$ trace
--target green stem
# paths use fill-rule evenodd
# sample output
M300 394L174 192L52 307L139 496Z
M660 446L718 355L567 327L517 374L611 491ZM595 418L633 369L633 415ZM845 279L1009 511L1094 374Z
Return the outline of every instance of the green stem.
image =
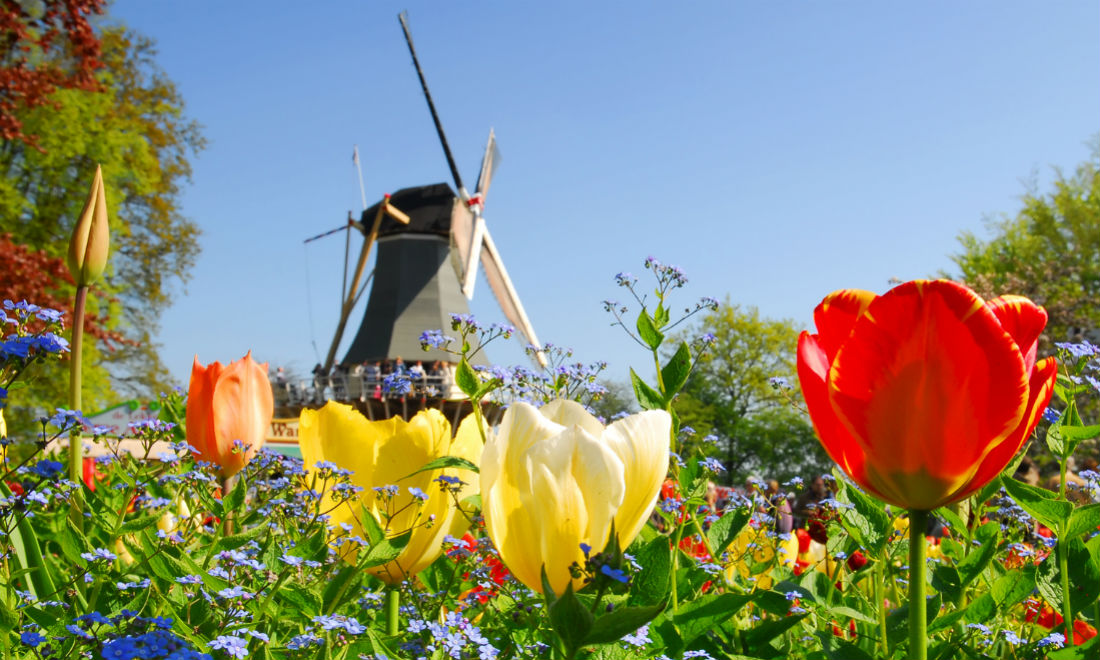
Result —
M880 554L874 584L874 594L876 609L878 616L879 632L882 644L882 657L886 658L890 657L889 643L887 631L887 625L885 601L885 581L888 577L887 558L887 554L884 549Z
M70 345L70 387L69 406L71 410L81 411L83 328L88 287L82 285L77 289L73 314L72 337ZM81 428L78 423L70 434L69 459L69 479L79 486L72 493L70 517L79 531L83 532L83 493L79 485L83 483L83 452L81 434Z
M1073 645L1074 614L1072 608L1070 587L1068 571L1068 548L1063 537L1064 529L1060 529L1056 549L1058 557L1063 603L1063 615L1065 628L1065 645L1068 647Z
M222 528L223 536L231 536L234 532L234 516L233 512L225 509L224 505L227 500L229 494L236 484L236 475L228 477L222 477L220 485L222 494L223 512Z
M927 618L926 595L926 544L924 533L929 515L928 511L911 509L909 514L909 653L907 657L911 660L927 660Z
M398 588L394 586L389 586L386 590L385 610L386 630L388 636L394 636L398 634L398 623L400 596L400 592Z

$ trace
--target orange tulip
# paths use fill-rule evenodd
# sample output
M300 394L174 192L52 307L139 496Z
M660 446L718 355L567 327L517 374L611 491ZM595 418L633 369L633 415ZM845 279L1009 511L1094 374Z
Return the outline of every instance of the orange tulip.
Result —
M262 446L273 416L273 395L268 376L268 363L254 363L250 351L245 357L224 367L217 361L205 367L195 358L192 371L186 412L187 440L197 453L197 459L219 465L222 477L228 478L240 471ZM242 447L236 450L233 444L239 440Z
M818 334L802 333L798 348L798 374L810 416L820 441L832 459L863 489L894 505L917 510L929 510L969 497L1003 470L1030 436L1050 399L1056 377L1056 363L1052 357L1036 362L1037 340L1047 321L1046 311L1025 298L1006 295L986 302L966 287L946 280L919 280L900 285L882 296L859 290L841 290L827 296L814 312Z

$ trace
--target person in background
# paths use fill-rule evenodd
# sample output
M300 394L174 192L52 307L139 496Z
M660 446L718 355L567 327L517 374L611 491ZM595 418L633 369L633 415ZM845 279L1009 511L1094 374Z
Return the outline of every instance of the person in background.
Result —
M765 494L772 508L772 514L775 519L775 532L782 534L789 534L793 528L793 518L791 505L787 498L786 494L780 491L778 480L773 479L768 481Z

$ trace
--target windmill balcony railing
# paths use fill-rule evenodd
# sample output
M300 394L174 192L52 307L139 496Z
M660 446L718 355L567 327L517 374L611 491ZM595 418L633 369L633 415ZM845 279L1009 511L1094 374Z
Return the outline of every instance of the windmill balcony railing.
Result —
M348 402L389 399L394 400L410 397L415 398L442 398L447 399L462 398L462 394L448 375L425 375L418 378L410 378L411 390L402 394L397 391L387 392L381 376L341 374L337 373L330 376L319 376L312 380L302 380L295 382L272 382L277 406L292 407L318 405L330 400Z

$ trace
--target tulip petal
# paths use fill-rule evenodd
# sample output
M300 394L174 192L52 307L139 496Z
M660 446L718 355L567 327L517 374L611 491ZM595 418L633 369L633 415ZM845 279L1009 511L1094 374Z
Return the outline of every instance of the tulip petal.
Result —
M1029 397L1026 413L1014 433L987 455L967 486L961 491L951 497L951 501L957 501L969 496L981 488L1003 470L1027 442L1038 423L1052 396L1058 372L1058 366L1055 358L1047 358L1036 363L1029 385Z
M197 452L197 459L215 464L219 463L214 440L214 422L211 404L216 383L223 367L218 361L204 367L195 355L189 387L188 401L186 407L187 441Z
M842 344L846 341L858 319L877 296L873 292L856 289L843 289L830 294L814 309L814 321L818 332L817 341L827 358L827 362L831 364Z
M557 399L544 405L539 411L541 415L562 426L567 427L578 425L594 437L600 437L604 431L604 425L586 410L580 403L571 400Z
M1026 370L1030 374L1037 359L1038 340L1048 320L1047 312L1025 297L1012 295L1006 295L990 300L987 304L999 320L1004 330L1013 338L1024 357Z
M603 441L623 462L627 486L622 503L615 514L615 527L621 548L626 548L644 527L655 504L668 470L671 417L665 411L646 411L622 419L609 426L603 434Z
M486 528L504 562L515 575L531 588L541 593L540 571L542 559L526 549L539 536L539 527L543 521L536 520L531 511L525 511L521 499L521 492L529 489L530 481L525 454L529 448L564 431L564 427L547 419L533 406L520 402L509 407L495 433L489 436L485 445L480 466L480 476L483 512Z
M273 394L267 375L268 363L256 364L249 354L225 368L217 378L211 402L214 427L215 453L224 476L231 476L240 471L262 446L273 416ZM237 439L246 447L242 452L233 453L233 444Z
M532 588L541 584L541 572L543 565L552 588L559 593L572 581L577 589L582 583L571 578L569 568L574 561L583 564L584 556L579 544L584 543L601 550L607 541L615 511L621 503L625 489L622 461L598 439L576 425L560 434L532 447L526 454L529 485L521 495L522 508L512 514L529 516L538 521L536 536L526 541L525 553L532 554L534 547L538 548L536 562L528 562L523 574L513 569L516 577ZM511 569L513 565L502 554L502 558ZM537 563L537 571L531 572L532 563Z
M820 442L832 460L836 463L863 488L883 498L867 481L865 476L863 451L858 442L838 419L829 398L826 382L829 368L827 355L818 342L818 337L805 331L800 334L797 356L797 365L800 384L813 425Z
M947 280L908 282L873 300L860 318L832 363L828 383L830 398L838 417L867 454L867 481L890 502L909 508L930 508L968 483L981 461L1019 426L1027 402L1028 384L1022 356L1015 342L981 299L965 287Z

